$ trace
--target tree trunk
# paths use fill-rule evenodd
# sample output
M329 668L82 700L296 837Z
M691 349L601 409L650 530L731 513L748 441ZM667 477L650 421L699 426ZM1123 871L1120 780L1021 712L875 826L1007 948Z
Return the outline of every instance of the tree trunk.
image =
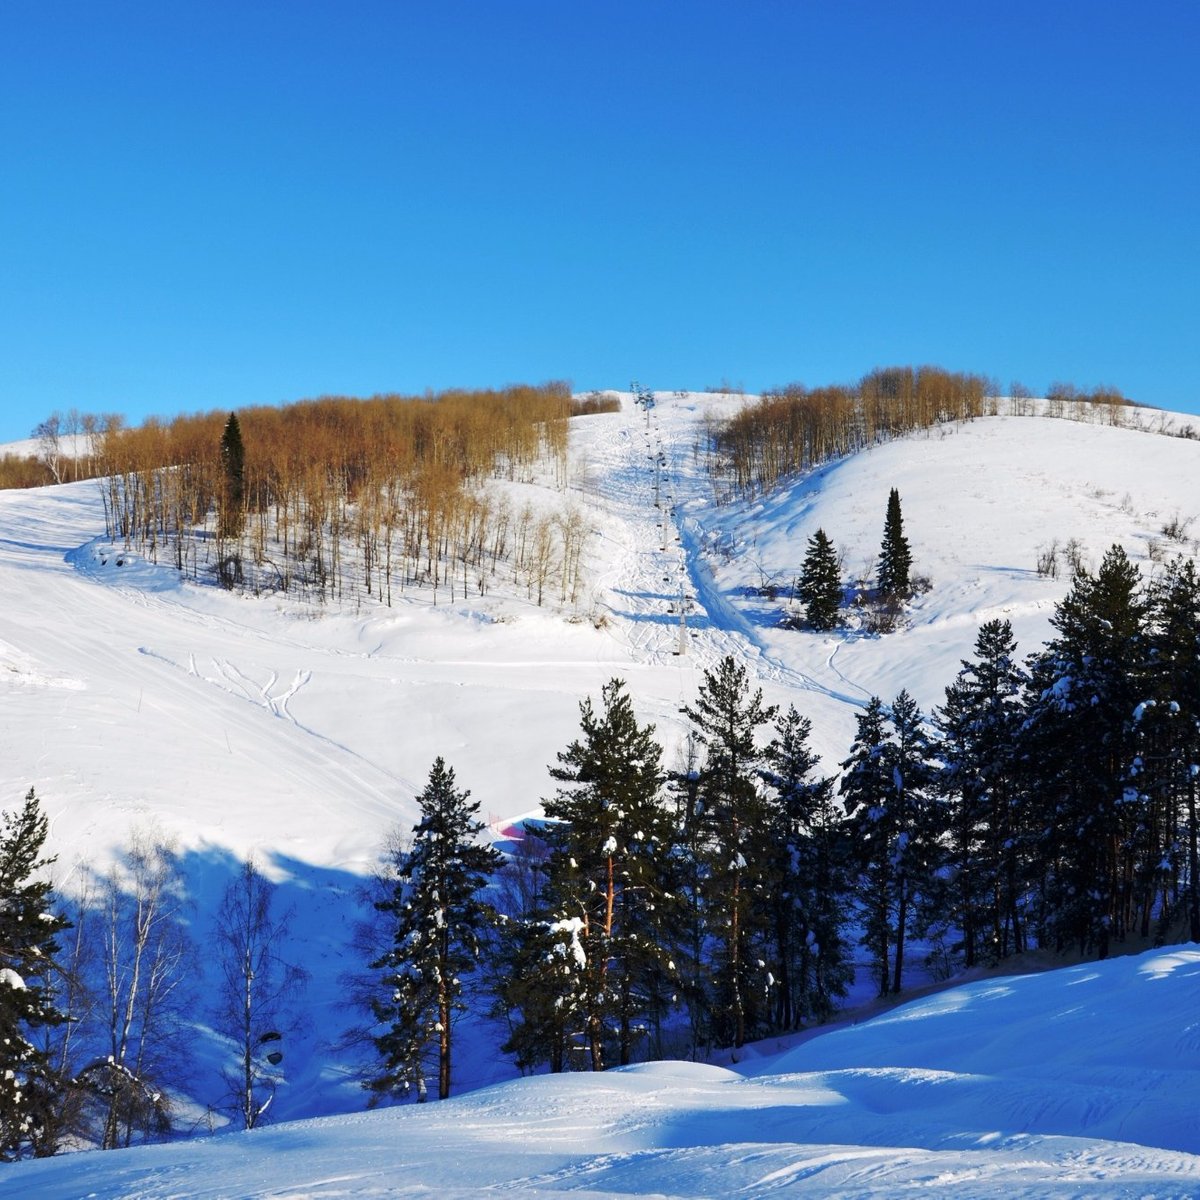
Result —
M901 984L908 897L906 879L902 877L900 881L895 960L894 969L894 979L892 991L898 994L901 990Z

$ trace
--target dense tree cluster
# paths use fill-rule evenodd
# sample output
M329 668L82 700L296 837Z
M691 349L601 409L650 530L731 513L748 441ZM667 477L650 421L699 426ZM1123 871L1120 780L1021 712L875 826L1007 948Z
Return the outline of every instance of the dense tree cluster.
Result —
M27 486L84 478L99 478L108 536L195 577L208 572L228 586L303 592L324 599L364 593L390 605L394 592L415 588L457 596L489 589L493 576L503 570L540 604L553 593L560 602L574 602L581 590L583 517L566 502L556 513L516 505L488 480L528 481L548 476L561 487L566 480L568 419L577 412L610 411L611 397L579 406L563 383L482 391L454 391L420 397L325 398L288 405L149 420L132 429L116 413L98 417L56 414L35 430L40 451L33 457L0 459L0 486Z
M877 368L852 385L809 388L797 383L766 392L717 429L713 438L712 472L728 481L733 493L746 498L767 491L782 479L872 445L952 421L972 420L1004 411L1026 416L1042 410L1046 416L1117 425L1133 423L1139 428L1151 428L1137 419L1138 410L1116 387L1086 389L1059 382L1049 388L1044 409L1035 409L1029 391L1017 383L1002 407L999 385L981 374L951 372L936 366ZM1175 432L1164 423L1160 423L1160 432ZM1179 436L1194 436L1190 425Z
M943 422L975 418L988 412L987 400L997 389L982 376L949 372L937 367L875 369L854 385L810 389L797 384L766 393L727 422L716 434L717 468L728 473L735 491L745 497L768 490L785 477L880 442Z

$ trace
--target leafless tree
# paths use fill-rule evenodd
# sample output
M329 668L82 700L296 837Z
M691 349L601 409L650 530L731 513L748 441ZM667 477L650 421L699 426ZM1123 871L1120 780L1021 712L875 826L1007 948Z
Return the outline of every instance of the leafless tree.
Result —
M219 967L215 1028L233 1043L237 1064L223 1072L234 1117L247 1130L260 1124L273 1100L280 1077L284 1033L295 1027L294 1006L307 980L307 972L283 958L291 912L276 912L275 900L276 886L262 874L253 860L247 858L226 888L216 917L216 945Z

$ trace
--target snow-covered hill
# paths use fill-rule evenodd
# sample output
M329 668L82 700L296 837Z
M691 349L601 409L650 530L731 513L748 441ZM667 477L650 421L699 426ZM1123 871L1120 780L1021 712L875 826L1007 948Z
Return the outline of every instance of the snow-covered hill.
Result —
M717 506L699 451L705 426L743 401L733 397L660 394L649 416L634 408L575 420L572 489L590 527L588 594L575 610L539 609L522 595L497 592L447 606L412 592L390 609L365 599L327 610L282 596L258 600L180 581L174 570L104 543L100 494L95 483L0 494L0 748L7 807L33 784L50 816L58 884L67 889L86 863L102 869L135 828L155 827L181 846L202 938L219 894L242 856L255 854L296 912L290 954L311 970L309 1030L289 1054L289 1082L277 1100L280 1117L316 1116L357 1108L362 1100L332 1044L350 1021L338 976L356 964L348 939L362 903L357 891L392 826L413 824L414 800L436 755L445 756L499 835L516 818L536 812L551 786L546 767L578 730L578 702L616 674L626 679L640 717L654 721L674 766L684 734L679 709L693 700L704 669L731 652L745 661L771 701L794 704L814 721L814 743L831 771L850 746L855 708L873 692L889 699L906 687L926 711L940 700L983 619L1008 616L1025 653L1047 638L1051 613L1069 582L1036 574L1038 551L1072 541L1093 565L1115 540L1149 573L1162 555L1193 548L1165 537L1164 525L1186 526L1200 510L1200 443L1153 433L1036 417L998 417L938 428L837 462L754 504ZM872 569L890 487L898 487L917 566L933 586L910 607L903 630L882 638L850 630L826 637L782 628L785 594L812 532L821 526L844 552L848 575ZM671 1091L670 1067L617 1076L613 1094ZM464 1066L459 1086L507 1078L512 1068L482 1052ZM556 1112L597 1081L571 1080L552 1093ZM540 1084L527 1084L502 1102L535 1111ZM350 1147L358 1124L337 1125ZM682 627L679 594L692 598ZM718 1077L694 1075L703 1091Z
M917 1192L955 1198L1153 1197L1157 1200L1200 1196L1200 1116L1195 1105L1200 1051L1200 950L1176 950L962 987L908 1005L864 1025L818 1037L753 1074L691 1063L663 1062L591 1075L546 1076L502 1084L448 1102L283 1125L257 1131L106 1154L96 1152L6 1167L3 1183L36 1200L164 1200L181 1197L255 1198L472 1197L496 1192L541 1197L587 1196L728 1197L734 1196L893 1197Z

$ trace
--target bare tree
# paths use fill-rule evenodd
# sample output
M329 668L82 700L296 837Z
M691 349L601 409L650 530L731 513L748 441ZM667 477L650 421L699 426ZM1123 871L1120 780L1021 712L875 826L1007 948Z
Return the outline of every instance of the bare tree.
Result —
M273 1100L280 1077L283 1032L295 1026L292 1009L307 980L307 972L283 959L281 952L286 941L291 912L274 912L275 885L263 875L252 859L246 859L225 890L216 918L216 945L220 971L215 1019L217 1031L231 1040L236 1050L236 1066L223 1072L235 1118L248 1130L260 1124Z
M170 1108L164 1085L177 1074L189 973L193 958L192 944L184 922L186 904L180 867L173 847L159 837L140 831L134 833L121 861L103 882L100 899L101 1017L106 1027L104 1053L80 1072L80 1079L102 1103L101 1149L131 1145L135 1131L145 1135L166 1133L170 1126Z
M33 429L33 435L38 441L38 458L51 473L56 484L62 482L61 466L62 462L61 432L62 424L61 415L56 412L40 423Z

